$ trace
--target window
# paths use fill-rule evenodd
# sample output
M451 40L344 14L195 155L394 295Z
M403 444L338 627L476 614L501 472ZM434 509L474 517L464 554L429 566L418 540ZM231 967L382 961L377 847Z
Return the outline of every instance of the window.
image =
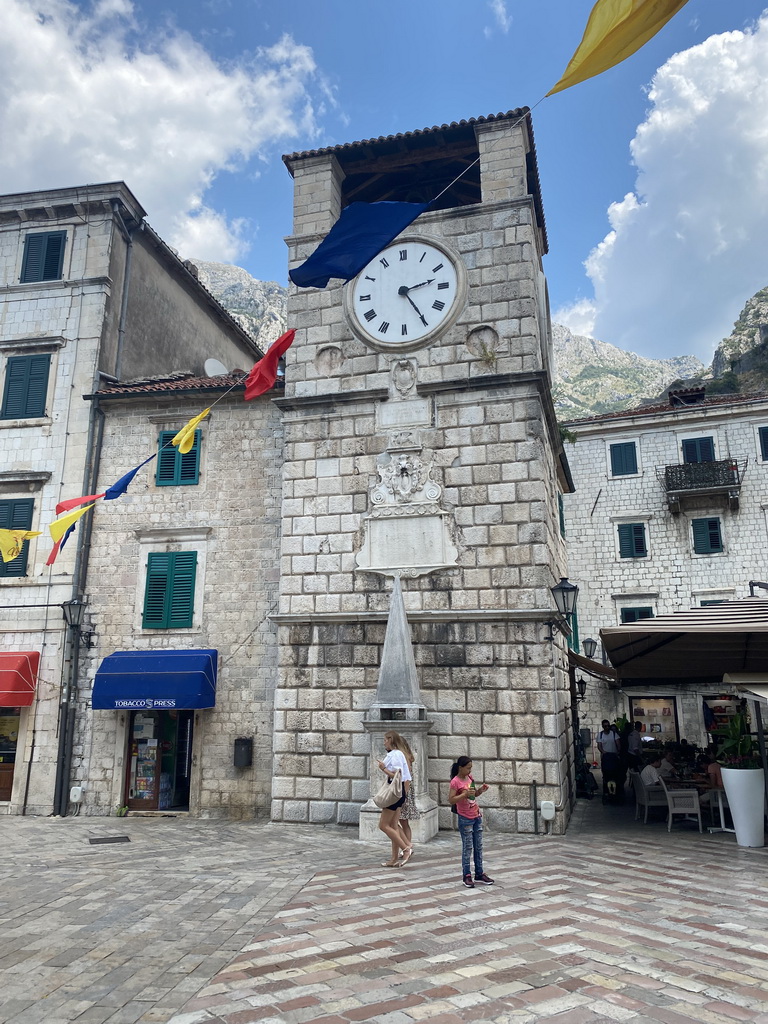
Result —
M156 486L172 486L197 484L199 480L199 469L201 438L201 432L198 428L195 432L193 446L187 454L181 454L178 448L169 444L177 432L172 430L161 431L159 436L156 481Z
M638 470L637 461L636 442L625 442L610 445L611 474L614 476L629 475L636 474Z
M619 553L621 558L638 558L647 556L647 549L644 523L630 523L618 525L619 545Z
M62 275L63 259L66 240L66 231L31 233L26 236L20 280L22 283L43 281L60 279Z
M646 606L640 607L625 607L620 609L621 623L630 623L645 619L653 618L653 611L652 607Z
M14 530L27 530L31 529L34 499L11 499L9 500L0 500L0 528ZM0 561L0 578L13 577L23 577L27 575L27 564L29 541L25 541L20 554L14 559L8 562Z
M698 463L711 462L715 461L714 439L711 436L697 438L687 439L682 442L683 463Z
M759 434L759 441L762 461L768 461L768 426L766 427L760 427L758 432Z
M723 550L720 522L719 518L713 518L692 519L693 543L694 553L707 554L719 552Z
M558 502L559 524L560 535L564 538L566 536L566 532L564 510L564 502L562 493L558 493Z
M567 643L568 648L578 653L580 644L579 637L578 615L576 606L570 618L571 633Z
M156 629L187 628L193 626L194 599L197 559L197 551L160 553L154 552L148 553L146 587L142 627Z
M0 409L0 419L13 419L45 416L49 373L51 358L49 354L37 354L27 356L11 357L7 359L2 405Z
M723 603L726 603L726 599L714 599L710 600L703 600L699 603L701 607L706 607L710 606L719 605Z

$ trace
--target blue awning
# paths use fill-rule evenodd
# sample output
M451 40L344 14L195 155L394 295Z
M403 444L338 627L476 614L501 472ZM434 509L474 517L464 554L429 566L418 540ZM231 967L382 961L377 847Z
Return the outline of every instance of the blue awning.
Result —
M214 649L194 649L196 650L128 651L116 652L104 659L96 673L92 694L92 709L131 710L205 709L215 707L218 651Z

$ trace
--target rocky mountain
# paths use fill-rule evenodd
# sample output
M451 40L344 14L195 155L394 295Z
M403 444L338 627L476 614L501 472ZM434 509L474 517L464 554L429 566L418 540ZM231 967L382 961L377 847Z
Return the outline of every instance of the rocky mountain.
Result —
M232 265L193 259L187 262L196 266L198 279L228 311L233 317L257 342L264 352L286 329L286 289L274 282L263 282L254 278L242 268Z
M731 335L720 343L713 358L712 371L716 378L735 376L734 384L742 390L768 390L768 286L759 291L747 301L734 325Z
M684 356L661 360L645 358L590 337L575 335L565 326L553 324L555 367L555 385L553 389L556 407L561 418L572 418L633 407L648 399L656 397L675 380L699 377L705 373L705 365L694 356Z
M673 383L708 381L710 391L768 390L768 287L748 300L735 325L732 334L717 349L711 370L692 355L659 360L646 358L593 338L574 334L565 326L553 324L555 367L554 397L560 418L569 419L633 407L658 397ZM256 280L245 270L236 266L195 259L187 262L195 265L199 279L264 350L286 329L286 289L276 283Z

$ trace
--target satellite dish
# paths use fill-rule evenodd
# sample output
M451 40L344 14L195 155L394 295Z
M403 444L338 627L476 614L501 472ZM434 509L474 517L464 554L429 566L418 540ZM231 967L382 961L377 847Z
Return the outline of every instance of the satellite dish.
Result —
M204 374L208 377L214 377L228 374L229 372L226 366L216 358L208 358L204 364Z

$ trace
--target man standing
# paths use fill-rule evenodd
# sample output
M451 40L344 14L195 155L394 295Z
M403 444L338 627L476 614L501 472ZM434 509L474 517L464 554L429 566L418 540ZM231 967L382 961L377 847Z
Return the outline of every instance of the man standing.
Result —
M634 770L639 771L642 765L642 739L641 735L642 729L642 722L636 721L633 728L628 737L627 745L628 767Z
M621 769L619 736L615 727L607 720L603 720L601 724L602 728L597 738L597 745L601 755L601 769L603 777L604 791L613 797L617 791L617 781Z

